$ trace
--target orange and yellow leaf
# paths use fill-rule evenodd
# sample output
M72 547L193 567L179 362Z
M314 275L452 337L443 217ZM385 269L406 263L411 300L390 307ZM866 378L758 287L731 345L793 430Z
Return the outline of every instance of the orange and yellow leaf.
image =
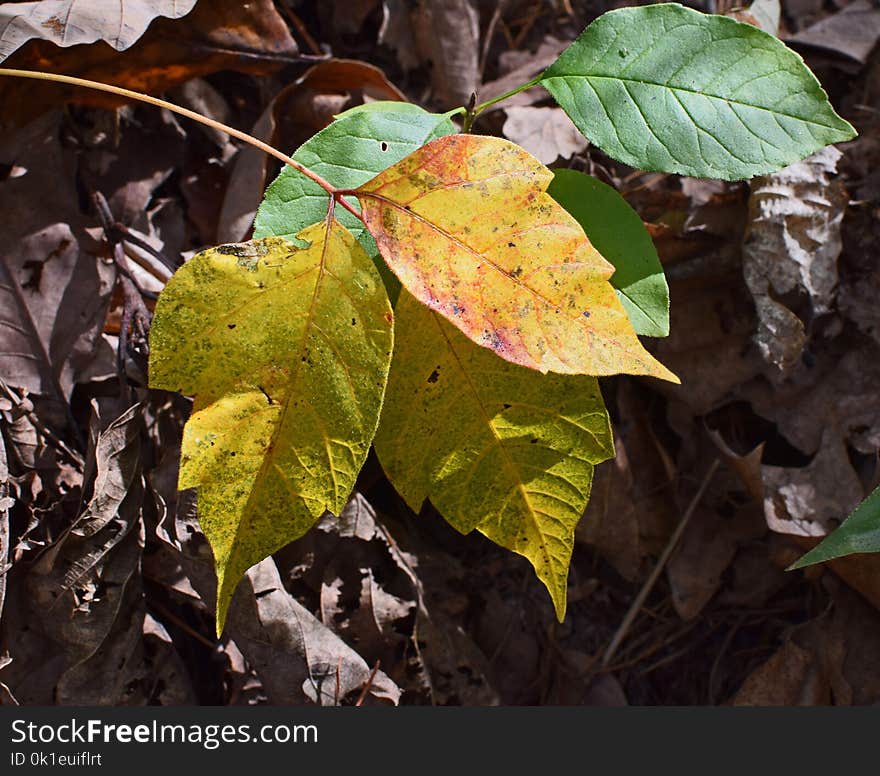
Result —
M615 269L592 246L577 221L545 192L553 173L516 144L496 138L470 135L451 135L432 141L354 191L362 206L362 215L387 264L416 298L449 320L472 340L509 361L543 372L597 375L624 373L648 375L676 382L677 378L642 347L609 280Z

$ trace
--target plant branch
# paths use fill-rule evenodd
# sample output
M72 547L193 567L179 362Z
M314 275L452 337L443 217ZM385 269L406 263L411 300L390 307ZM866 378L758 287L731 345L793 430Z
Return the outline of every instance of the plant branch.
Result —
M475 117L493 105L517 94L540 83L541 77L540 75L530 81L519 86L492 99L482 103L475 108L473 112Z
M45 72L0 68L0 76L10 76L61 83L92 89L143 102L171 111L217 130L248 144L281 161L312 180L332 196L336 191L335 187L327 181L298 162L269 145L246 133L192 111L156 97L116 86L75 77Z
M342 192L338 191L333 194L331 198L340 204L343 208L347 210L359 220L364 223L363 215L356 208L343 198ZM349 194L353 194L356 192L350 191Z

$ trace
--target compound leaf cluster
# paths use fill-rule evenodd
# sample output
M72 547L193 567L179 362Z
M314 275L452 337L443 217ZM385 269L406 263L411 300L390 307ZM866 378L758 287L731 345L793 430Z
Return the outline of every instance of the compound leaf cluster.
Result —
M151 339L150 386L194 395L193 414L185 428L179 486L199 489L199 517L215 556L218 578L217 627L221 631L232 593L247 568L307 531L324 512L340 513L372 444L391 483L414 511L428 500L461 532L476 530L530 561L562 620L574 531L589 499L594 467L615 454L611 430L596 377L624 373L678 381L640 342L637 335L666 336L669 330L669 291L655 249L638 215L612 188L580 172L549 169L516 145L494 137L460 134L451 114L436 115L404 103L372 103L344 113L295 152L292 158L327 184L289 167L267 189L251 242L205 250L179 270L158 299ZM608 12L592 24L539 79L589 140L615 159L643 169L731 179L767 173L854 134L799 57L766 32L724 17L704 15L673 3Z

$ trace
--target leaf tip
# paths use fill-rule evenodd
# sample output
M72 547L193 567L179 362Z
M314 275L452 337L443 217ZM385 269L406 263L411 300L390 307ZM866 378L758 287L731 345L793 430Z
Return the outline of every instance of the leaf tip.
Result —
M647 364L647 368L644 373L645 375L669 382L676 385L681 385L681 379L659 361L652 357Z
M564 622L566 616L567 606L567 593L564 589L561 594L555 595L551 594L557 619L560 624Z

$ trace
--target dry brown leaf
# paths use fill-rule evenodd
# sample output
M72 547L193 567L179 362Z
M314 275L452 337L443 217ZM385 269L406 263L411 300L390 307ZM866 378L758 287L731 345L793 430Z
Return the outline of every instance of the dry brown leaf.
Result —
M198 0L127 0L111 3L94 0L42 0L38 2L6 3L0 6L0 62L32 38L42 39L64 47L91 43L102 40L118 51L128 49L142 36L153 20L159 17L178 19L189 13Z
M267 558L249 570L239 590L229 616L228 627L240 649L260 676L272 701L281 704L301 703L308 700L319 705L335 705L366 686L372 670L359 654L352 649L285 590L273 558ZM400 697L400 689L381 669L371 680L369 693L377 699L396 704Z
M764 492L764 511L769 529L779 533L807 536L824 536L836 527L858 504L864 496L862 485L852 466L841 430L830 424L825 430L821 447L809 465L801 469L763 466L761 470Z
M383 21L378 40L396 50L400 64L406 70L430 62L434 100L440 107L451 108L466 104L472 92L476 91L479 75L479 16L473 0L383 0Z
M505 74L494 80L483 84L479 89L478 97L480 102L491 100L531 80L556 60L564 49L569 45L569 41L561 41L548 35L535 52L506 52L501 59L513 65ZM533 87L511 97L503 102L489 107L486 111L492 111L513 106L530 105L547 97L546 91L539 87Z
M763 664L748 677L732 700L733 706L805 706L826 705L829 700L828 686L822 682L816 667L814 657L809 651L800 647L792 641L787 641L767 662Z
M503 135L521 146L543 163L548 165L560 158L568 159L586 149L588 143L561 108L549 107L513 106L506 109L507 118L503 126Z
M148 93L162 92L189 79L223 70L265 74L297 59L298 49L286 25L271 0L253 0L243 3L233 0L213 0L197 4L192 12L181 20L158 19L136 43L123 53L102 44L73 49L60 48L46 41L32 40L11 55L5 63L6 67L62 73L121 86ZM126 101L98 92L53 84L6 78L0 82L0 101L6 107L0 120L3 127L20 126L49 108L69 101L104 107L116 107Z
M839 338L837 346L820 352L811 367L802 366L782 385L774 386L763 380L756 380L743 387L740 396L749 401L757 415L776 421L780 433L799 450L809 456L819 450L827 427L831 426L840 430L848 444L861 454L872 455L880 448L880 400L876 389L880 376L880 346L868 339Z
M344 34L355 34L360 33L366 20L380 4L380 0L337 0L333 5L332 21L337 32Z
M668 563L668 574L675 610L683 620L689 620L698 616L722 585L722 576L734 559L740 546L761 536L766 532L759 509L751 504L739 509L729 516L724 516L718 506L732 486L727 475L720 472L715 476L725 487L715 493L714 499L707 496L696 509L677 549Z
M786 43L795 47L824 50L854 61L862 65L866 63L880 36L880 9L866 0L853 0L839 11L786 39Z
M753 305L742 279L741 269L732 257L724 253L706 253L704 258L689 261L679 276L674 267L667 272L670 282L670 336L656 342L653 353L681 377L684 388L662 389L685 403L697 415L706 414L728 400L735 388L761 373L761 361L750 340L754 329Z
M831 577L822 577L820 589L827 601L821 614L809 621L791 628L782 647L767 661L752 672L732 699L733 705L857 705L876 704L880 699L880 676L876 669L876 646L880 631L880 614L871 608L857 595Z
M758 311L758 329L755 340L762 357L770 367L768 377L788 374L797 364L809 337L806 328L816 316L829 312L832 308L838 282L837 260L842 247L840 229L848 198L846 190L833 177L842 152L830 146L777 173L752 179L749 206L749 220L742 248L744 275Z
M616 433L616 457L596 467L591 492L591 496L584 515L576 528L575 541L594 546L622 577L633 582L638 575L643 554L639 532L639 510L633 499L634 480L624 440Z
M83 371L89 368L100 343L100 335L116 271L81 246L88 219L81 214L74 177L75 155L62 149L58 141L59 116L47 116L21 133L28 139L22 152L11 159L22 173L0 182L0 210L5 215L0 226L0 239L7 248L0 258L0 371L8 384L51 399L64 407Z

